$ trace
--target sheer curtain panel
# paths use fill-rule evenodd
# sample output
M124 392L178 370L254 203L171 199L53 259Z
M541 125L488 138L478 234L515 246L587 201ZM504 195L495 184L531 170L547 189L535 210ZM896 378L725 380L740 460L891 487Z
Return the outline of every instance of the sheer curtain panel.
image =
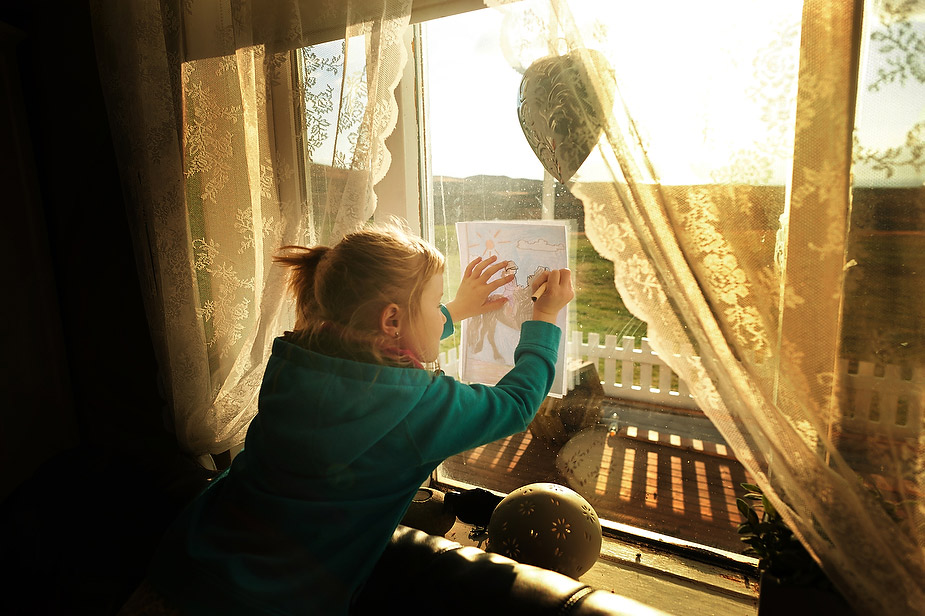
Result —
M689 386L697 402L838 588L865 614L925 614L925 432L921 423L925 382L925 308L922 303L925 238L925 64L925 10L922 2L847 2L840 0L595 2L584 0L492 2L505 16L504 48L512 66L522 72L540 57L602 53L610 66L585 59L590 94L585 114L600 108L601 140L568 186L583 202L587 235L599 253L615 263L615 285L627 307L648 324L649 343Z
M384 142L397 119L394 90L407 58L403 34L409 23L410 0L324 1L151 0L147 1L93 0L91 5L100 72L116 144L139 268L170 421L181 446L192 455L222 452L241 442L256 408L256 397L273 338L292 325L291 307L286 298L284 272L270 260L281 245L331 243L369 219L376 206L373 187L391 164Z

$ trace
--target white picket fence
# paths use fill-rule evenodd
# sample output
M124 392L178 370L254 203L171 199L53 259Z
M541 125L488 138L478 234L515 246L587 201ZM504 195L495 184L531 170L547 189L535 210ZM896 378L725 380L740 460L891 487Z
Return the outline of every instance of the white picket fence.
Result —
M595 363L606 395L620 399L650 403L679 408L699 409L685 384L662 360L650 346L647 338L641 338L638 348L634 337L605 336L604 343L600 344L600 334L590 332L585 342L581 331L573 331L568 344L568 356L583 362L590 361ZM573 372L570 376L570 390L574 385L576 376Z
M579 366L588 360L595 363L606 395L613 398L650 403L677 408L699 409L686 385L659 357L651 348L647 338L642 338L637 348L634 337L605 336L604 344L600 344L600 335L596 333L589 334L586 342L581 331L574 331L567 343L567 354L573 366ZM456 349L451 349L440 357L441 368L448 374L459 378L459 363ZM577 370L570 370L567 378L569 391L577 384L578 374Z
M632 337L606 336L602 345L598 333L589 333L586 341L581 331L574 331L567 343L571 366L579 366L586 361L595 362L606 395L614 398L695 410L699 408L684 382L671 370L651 348L647 339L643 338L638 342ZM845 359L840 367L847 391L847 409L842 421L842 431L873 432L894 438L917 438L922 430L925 401L925 369L920 368L911 374L903 374L900 367L894 365L878 366L869 362L849 362ZM459 379L459 364L456 348L441 355L441 369ZM578 376L577 370L569 370L569 390L575 386Z
M879 366L869 362L857 362L854 366L844 359L840 365L841 374L845 376L847 391L847 408L842 420L842 430L864 433L874 432L895 439L918 438L922 429L925 397L925 368L919 368L908 374L903 374L900 366L894 365Z

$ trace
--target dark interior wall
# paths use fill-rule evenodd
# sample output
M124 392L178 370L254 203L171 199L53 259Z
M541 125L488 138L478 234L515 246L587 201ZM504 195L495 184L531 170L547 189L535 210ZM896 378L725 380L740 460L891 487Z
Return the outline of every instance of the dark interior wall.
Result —
M0 88L0 142L3 156L0 160L0 217L0 284L4 290L4 301L0 302L0 323L3 357L0 371L4 401L0 406L0 498L4 497L35 470L36 466L56 452L77 442L78 436L67 369L64 342L44 215L23 97L16 49L25 34L0 23Z
M143 307L123 196L96 64L89 6L84 2L33 3L0 1L0 248L0 326L3 355L0 408L0 552L16 571L5 573L0 588L0 614L113 614L140 580L155 544L177 510L203 487L210 474L182 455L163 423L163 402L157 389L157 368Z
M9 325L9 339L4 341L4 359L13 369L3 371L14 404L3 405L4 489L20 477L6 477L7 468L19 476L58 449L78 443L96 446L143 443L163 433L154 358L145 318L116 163L95 61L89 7L80 2L57 3L53 12L39 3L19 3L0 7L0 20L14 29L6 44L5 126L17 139L3 140L4 157L13 163L4 166L2 235L5 289L15 289L3 304L2 321Z

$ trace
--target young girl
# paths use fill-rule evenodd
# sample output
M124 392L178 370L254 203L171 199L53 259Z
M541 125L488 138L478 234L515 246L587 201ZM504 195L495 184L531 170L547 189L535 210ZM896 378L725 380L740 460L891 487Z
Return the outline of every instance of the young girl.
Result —
M467 385L421 368L437 359L440 339L453 332L453 322L502 307L505 300L488 300L494 290L511 281L510 275L488 282L507 263L476 259L467 266L455 299L442 307L444 257L427 243L395 228L358 230L333 247L287 248L276 260L291 269L290 287L297 301L295 330L275 340L259 396L259 411L249 427L244 448L227 471L185 510L166 535L149 574L148 582L183 614L347 614L351 599L374 567L417 490L446 457L526 429L552 384L560 335L555 316L573 297L569 270L546 271L533 281L534 290L545 282L548 288L534 304L533 320L523 324L514 367L496 386Z

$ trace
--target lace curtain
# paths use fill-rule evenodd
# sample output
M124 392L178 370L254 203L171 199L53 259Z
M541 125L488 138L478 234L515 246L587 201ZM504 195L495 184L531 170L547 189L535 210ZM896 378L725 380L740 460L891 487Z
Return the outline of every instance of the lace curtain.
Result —
M410 0L331 1L306 3L295 0L265 0L258 4L233 0L166 0L143 2L95 0L91 3L99 66L117 150L146 305L170 421L182 448L195 455L223 452L241 441L256 410L256 397L273 338L292 325L292 310L286 299L284 272L270 261L280 245L330 243L368 220L376 207L373 185L384 176L391 160L383 143L398 118L393 92L407 60L403 37L409 22Z
M615 262L615 286L630 311L647 322L651 345L688 384L698 403L794 531L861 614L925 614L925 434L921 421L925 388L925 309L922 304L925 237L925 11L921 2L764 1L640 2L537 1L489 2L504 13L503 45L511 65L522 72L537 58L599 50L611 67L587 63L590 107L599 106L603 135L569 187L584 203L587 236L601 255Z

